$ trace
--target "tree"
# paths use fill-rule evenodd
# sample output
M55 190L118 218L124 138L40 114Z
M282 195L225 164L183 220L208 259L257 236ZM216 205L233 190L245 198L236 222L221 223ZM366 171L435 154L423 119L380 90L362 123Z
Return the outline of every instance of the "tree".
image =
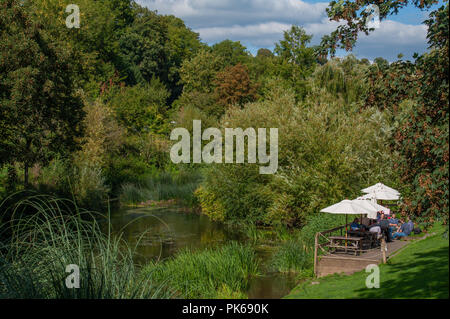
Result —
M358 36L363 33L367 35L376 29L368 27L367 21L371 15L371 11L366 9L369 5L374 4L379 7L379 17L380 21L384 20L390 15L398 13L400 9L404 8L411 4L421 9L427 9L437 2L436 0L403 0L383 1L363 0L359 1L345 0L334 1L332 0L326 10L330 20L339 22L343 20L347 23L338 26L336 30L329 35L322 36L321 45L321 53L326 55L328 53L334 56L337 48L342 48L348 50L352 49L356 43Z
M374 59L374 63L378 66L379 69L383 70L389 67L389 62L385 59L381 57L378 57Z
M430 14L430 18L424 22L428 27L428 40L430 52L416 58L415 65L400 61L386 68L379 68L369 79L370 88L367 102L377 104L378 94L395 98L389 103L383 103L383 107L390 108L395 111L404 99L413 99L415 104L408 116L403 117L396 133L396 140L393 146L403 157L396 167L400 172L407 192L403 197L405 213L413 213L419 220L429 223L439 218L448 224L449 206L449 190L448 186L449 170L449 133L448 74L449 70L448 11L448 2ZM361 31L367 34L372 30L366 24L369 13L363 9L374 1L346 1L331 1L327 10L330 19L336 21L344 20L347 22L341 25L331 34L322 38L321 46L323 51L334 55L337 48L352 49ZM380 22L392 14L397 14L399 10L411 4L420 9L428 9L437 2L433 0L418 0L406 1L392 1L376 2L380 10Z
M238 105L242 107L245 103L252 102L257 98L256 87L251 81L248 72L248 68L240 63L235 66L229 66L225 68L225 70L217 74L215 81L216 87L215 91L219 103L225 106Z
M169 93L163 84L159 80L155 78L148 83L136 85L132 87L119 88L107 94L108 105L114 110L118 122L131 132L137 133L144 132L165 133L167 129L167 119L165 115L166 109L166 103Z
M260 48L257 53L257 58L262 58L273 57L273 52L268 49L264 48Z
M122 70L127 77L126 84L133 85L148 82L154 77L160 77L163 81L168 79L168 72L166 62L165 44L168 38L167 29L161 18L156 13L145 8L138 7L136 10L136 17L133 23L122 35L119 40L120 52L120 57L123 63Z
M308 73L314 65L315 61L314 52L314 48L306 46L310 43L313 35L308 35L302 27L296 26L292 26L289 31L284 31L284 39L277 43L274 51L276 54L289 62L299 66L304 74Z
M225 65L233 66L239 63L244 64L249 61L250 57L251 57L245 46L244 46L238 41L225 40L212 46L212 52L217 55L223 58Z
M303 28L296 26L292 26L290 30L284 32L284 39L277 43L274 51L281 61L279 61L278 66L280 68L281 76L290 81L296 92L296 98L299 100L303 100L307 94L308 88L307 78L312 74L316 65L315 48L311 47L306 47L313 37L307 34Z
M1 120L0 135L4 138L0 141L1 149L7 149L11 152L1 154L6 162L17 161L24 164L24 185L28 185L28 168L35 163L48 160L52 156L76 149L75 139L81 135L82 131L81 122L84 116L81 99L75 94L75 88L73 84L72 52L65 47L58 46L40 24L34 22L25 10L22 1L16 0L7 0L1 2L0 19L0 31L2 40L0 46L0 116Z
M428 38L431 51L418 58L416 62L418 68L417 93L417 105L412 110L410 115L397 132L397 150L402 154L403 161L399 164L404 182L411 185L412 192L405 197L405 209L419 218L422 222L431 223L437 220L443 220L448 226L449 208L449 77L449 40L448 35L449 23L449 9L448 4L430 14L430 18L426 22L428 29Z
M166 85L170 90L172 94L169 102L171 102L178 97L179 97L182 92L183 86L180 82L181 79L180 74L180 69L184 61L190 59L196 55L201 49L206 47L206 44L200 43L199 34L194 32L187 27L182 20L173 16L162 16L162 21L166 24L168 32L167 35L167 41L165 44L165 53L167 57L166 61L167 67L167 81Z
M33 20L43 25L51 36L53 42L58 42L60 46L66 47L79 55L76 61L72 60L72 65L77 68L77 81L86 93L95 97L99 95L101 83L107 81L120 71L121 78L127 74L123 69L125 64L120 55L119 39L128 25L132 23L134 14L131 0L77 0L76 4L80 10L80 28L67 29L65 21L69 13L65 12L66 6L72 2L68 0L35 0L31 1L23 1L26 9L32 15Z
M224 59L208 50L202 50L195 56L189 60L184 61L180 71L181 81L184 85L183 92L187 92L197 91L203 93L212 93L214 90L214 86L213 82L216 77L216 74L224 68Z

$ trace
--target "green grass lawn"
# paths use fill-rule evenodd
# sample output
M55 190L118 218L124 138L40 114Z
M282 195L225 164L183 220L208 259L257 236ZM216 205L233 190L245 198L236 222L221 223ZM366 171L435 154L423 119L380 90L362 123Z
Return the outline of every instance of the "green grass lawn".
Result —
M341 275L332 275L317 279L312 279L300 284L285 298L298 299L332 299L367 298L449 298L449 240L443 237L444 230L443 226L435 226L431 231L437 234L421 240L413 241L385 264L380 266L380 288L366 288L365 282L369 273L362 271L349 276Z

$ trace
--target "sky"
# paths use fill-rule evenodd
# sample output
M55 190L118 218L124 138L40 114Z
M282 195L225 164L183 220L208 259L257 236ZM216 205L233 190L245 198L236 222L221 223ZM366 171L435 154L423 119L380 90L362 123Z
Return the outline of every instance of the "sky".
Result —
M313 34L312 45L319 44L322 36L335 30L337 23L329 21L325 10L329 3L325 1L303 0L137 0L138 3L161 14L171 14L183 19L187 26L200 35L201 40L211 45L218 42L228 39L241 42L254 56L259 48L267 48L273 50L275 43L282 39L284 31L289 29L293 24L302 26L309 34ZM352 53L359 59L366 58L372 61L377 57L383 57L391 61L397 60L398 53L402 53L405 59L411 59L414 52L421 53L427 51L426 33L428 28L422 23L428 16L429 12L410 6L400 11L398 15L389 16L387 20L383 20L375 31L367 36L363 34L359 37L357 44ZM341 56L349 54L341 49L336 55Z

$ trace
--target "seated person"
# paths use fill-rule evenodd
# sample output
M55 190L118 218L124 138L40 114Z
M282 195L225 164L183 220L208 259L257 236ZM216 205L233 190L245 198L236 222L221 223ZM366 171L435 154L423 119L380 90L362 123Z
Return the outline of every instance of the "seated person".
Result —
M357 218L355 218L351 224L350 226L351 230L359 230L363 227L359 224L359 219Z
M399 227L399 221L396 217L396 215L394 212L391 217L389 219L389 226L391 229L391 231L398 231Z
M377 238L378 240L381 236L381 227L376 223L372 223L371 227L370 225L369 228L369 232L375 233L377 234Z
M408 218L408 222L403 224L400 228L400 232L396 232L392 235L393 239L409 236L412 231L414 228L414 223L410 220L412 219Z
M381 215L385 215L384 214L382 211L378 211L377 214L377 219L376 219L378 223L381 219Z

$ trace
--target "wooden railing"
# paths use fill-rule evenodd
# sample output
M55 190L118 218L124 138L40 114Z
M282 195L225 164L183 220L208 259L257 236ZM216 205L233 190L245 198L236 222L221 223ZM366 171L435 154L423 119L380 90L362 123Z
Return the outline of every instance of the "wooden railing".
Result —
M317 276L317 269L318 259L320 255L330 254L330 245L331 241L329 238L332 236L343 236L347 231L350 227L350 222L349 224L340 226L324 231L316 233L315 237L314 252L314 272ZM383 236L381 242L381 249L383 258L382 259L383 263L387 262L386 261L385 250L386 244ZM365 251L367 250L361 249L359 251Z
M314 252L314 273L316 273L318 258L319 254L327 254L328 252L328 246L330 243L329 236L340 235L338 236L343 236L350 225L350 222L349 224L340 226L324 231L316 233L315 237Z

